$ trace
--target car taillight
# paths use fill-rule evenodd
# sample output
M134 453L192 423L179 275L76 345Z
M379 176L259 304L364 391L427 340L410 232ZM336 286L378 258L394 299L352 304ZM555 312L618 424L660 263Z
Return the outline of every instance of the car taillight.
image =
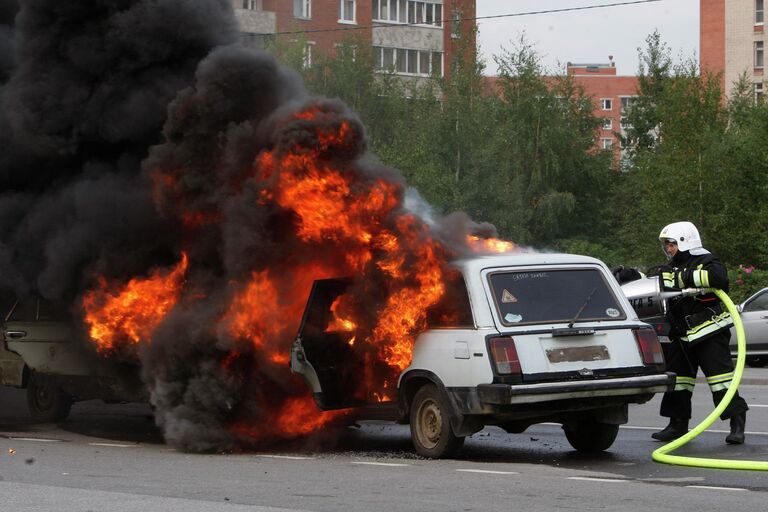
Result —
M513 338L509 337L504 337L500 338L494 338L490 340L490 348L496 368L498 374L504 375L515 374L521 374L522 370Z
M664 359L661 345L656 334L653 329L642 328L644 329L635 329L633 330L642 358L644 365L658 365L664 363Z

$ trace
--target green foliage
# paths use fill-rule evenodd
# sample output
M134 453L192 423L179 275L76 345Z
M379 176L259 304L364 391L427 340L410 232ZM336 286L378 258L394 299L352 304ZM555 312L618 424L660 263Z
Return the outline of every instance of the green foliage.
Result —
M738 268L729 270L729 277L730 285L729 296L733 302L738 304L742 302L758 291L768 286L768 271L757 269L751 266L740 265Z
M706 247L726 262L749 262L762 266L768 264L765 194L768 189L768 112L763 105L754 105L751 87L743 78L727 104L723 101L720 91L720 76L700 72L691 61L673 67L665 46L656 33L648 38L648 48L641 56L639 97L627 112L632 127L626 141L631 144L631 170L620 178L615 200L617 205L624 205L624 212L618 218L618 238L627 260L639 258L649 264L658 258L657 236L663 225L686 219L696 224Z
M463 210L476 220L495 223L502 237L528 246L592 255L613 266L621 264L645 268L664 262L657 240L660 229L671 221L690 220L699 227L705 246L733 268L740 264L768 269L768 105L754 103L752 84L743 76L726 103L720 95L720 76L702 73L692 60L675 65L658 32L650 35L640 53L638 96L625 113L631 126L624 140L630 161L627 173L613 170L612 153L594 149L601 120L594 115L594 101L568 76L546 76L535 49L523 39L494 57L501 71L492 93L487 90L476 48L461 47L452 62L446 63L446 77L404 77L373 70L370 42L349 38L331 56L313 55L312 67L305 66L302 38L273 45L274 54L300 72L312 93L343 100L361 117L373 153L385 164L400 169L409 183L440 212ZM740 296L765 282L758 269L732 290Z

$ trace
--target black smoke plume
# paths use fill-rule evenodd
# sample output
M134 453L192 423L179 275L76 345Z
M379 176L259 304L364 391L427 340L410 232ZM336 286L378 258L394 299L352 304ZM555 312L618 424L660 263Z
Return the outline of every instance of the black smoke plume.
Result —
M279 362L227 327L227 307L260 271L275 276L279 306L303 305L307 296L296 297L295 268L316 264L327 271L346 272L344 238L334 232L312 241L297 235L298 214L273 202L281 171L264 172L263 154L312 153L350 178L352 201L383 181L392 208L371 221L376 230L402 233L405 214L426 208L412 192L406 202L406 186L399 172L383 165L369 153L361 121L340 102L310 97L297 75L266 54L236 45L237 29L229 0L93 0L74 2L28 0L15 15L16 2L0 3L0 240L0 287L71 301L75 310L100 275L111 282L121 282L175 264L183 251L191 260L182 297L137 352L158 421L169 444L193 451L226 450L265 439L254 433L285 400L306 393ZM424 214L424 220L408 222L412 237L400 266L413 269L421 263L417 248L432 238L441 242L445 259L466 251L466 233L495 235L493 226L473 224L463 213L443 218ZM392 279L381 271L377 260L385 251L375 248L365 271L368 281L357 286L371 300L364 309L370 317L385 302ZM277 319L278 327L254 334L277 339L275 346L286 352L299 318ZM329 144L317 134L347 126L341 139ZM293 114L309 110L315 113L311 119Z

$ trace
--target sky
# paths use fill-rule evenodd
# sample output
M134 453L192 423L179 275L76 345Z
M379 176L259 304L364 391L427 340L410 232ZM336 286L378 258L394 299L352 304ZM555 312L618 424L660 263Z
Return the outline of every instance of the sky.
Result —
M658 28L662 41L669 46L676 61L695 57L698 61L699 31L699 0L660 0L655 2L554 13L506 17L478 21L480 50L486 61L486 75L497 75L497 67L491 56L502 54L503 49L512 49L523 33L539 54L542 63L549 72L564 72L566 63L608 63L612 54L619 75L635 75L639 67L638 48L645 48L646 37ZM478 17L627 2L633 0L476 0Z

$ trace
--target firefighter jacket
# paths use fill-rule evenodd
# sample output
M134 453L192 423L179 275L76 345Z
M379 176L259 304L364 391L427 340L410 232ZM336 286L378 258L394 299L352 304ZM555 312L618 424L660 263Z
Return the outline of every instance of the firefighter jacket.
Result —
M734 324L730 314L715 294L708 294L670 299L668 315L672 328L671 336L679 337L682 341L692 344L730 328ZM712 254L691 255L689 251L677 252L672 262L673 267L668 267L661 272L662 286L667 290L680 290L686 288L716 288L727 292L729 284L726 267Z

